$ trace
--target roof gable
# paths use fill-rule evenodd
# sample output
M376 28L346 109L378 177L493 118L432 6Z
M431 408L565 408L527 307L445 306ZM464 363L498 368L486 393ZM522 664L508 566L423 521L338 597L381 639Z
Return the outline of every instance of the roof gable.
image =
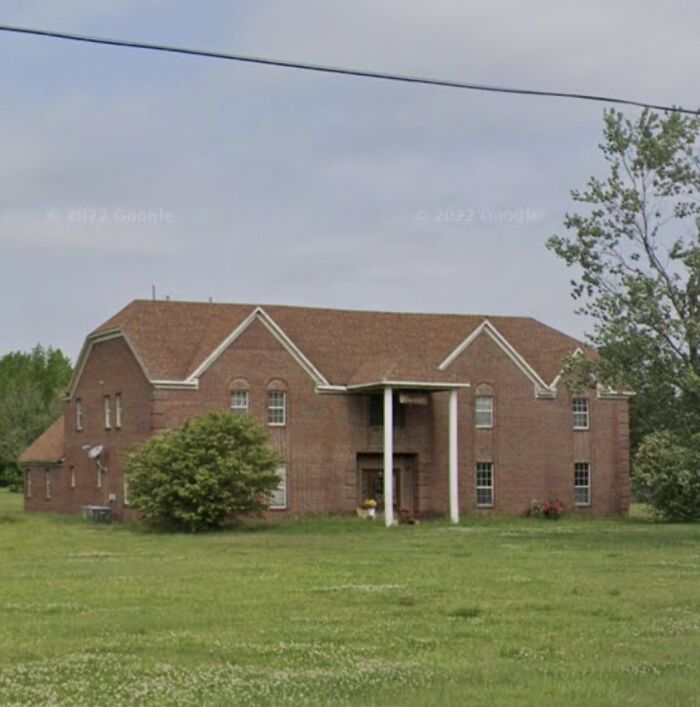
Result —
M588 349L580 342L530 318L473 315L373 312L276 305L255 305L136 300L92 333L91 338L115 331L123 332L152 382L195 387L199 377L253 321L261 321L319 385L346 385L370 374L395 369L416 371L435 380L441 379L441 371L448 375L449 359L469 345L470 338L488 331L537 386L549 388L561 369L563 359L578 348Z
M64 433L65 429L64 416L62 415L43 432L22 454L19 459L19 463L42 463L51 464L60 462L65 456L65 442Z

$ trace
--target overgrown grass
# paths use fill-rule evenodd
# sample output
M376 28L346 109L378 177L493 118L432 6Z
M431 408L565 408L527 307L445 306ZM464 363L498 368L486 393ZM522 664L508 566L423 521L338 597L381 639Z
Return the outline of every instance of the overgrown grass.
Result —
M360 519L327 519L284 524L255 532L234 531L197 536L145 533L134 527L89 525L76 518L21 514L21 497L0 493L0 705L292 705L315 704L386 705L697 705L700 662L700 526L653 524L642 518L614 521L500 519L466 520L459 528L440 523L388 530Z

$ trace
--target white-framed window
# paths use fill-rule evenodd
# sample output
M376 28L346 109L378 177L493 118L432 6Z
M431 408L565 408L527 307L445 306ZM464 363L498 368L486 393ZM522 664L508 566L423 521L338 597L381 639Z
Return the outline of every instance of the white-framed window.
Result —
M589 429L589 425L590 421L589 416L589 402L587 398L578 397L572 399L573 421L573 425L574 429L581 430Z
M479 507L490 507L494 505L494 471L492 462L477 462L476 467L476 505Z
M128 507L130 504L129 487L129 483L127 479L124 479L123 484L123 504Z
M70 487L71 489L75 489L76 485L76 481L75 468L76 467L72 466L70 468Z
M104 425L105 429L111 429L112 425L112 405L111 396L107 395L108 396L104 396Z
M81 399L76 399L76 431L83 431L83 407Z
M272 426L284 426L286 423L286 393L283 391L278 391L272 390L268 392L268 424Z
M117 393L115 396L115 429L122 429L123 414L124 410L123 405L123 398L121 393Z
M276 469L276 471L280 480L277 488L270 493L270 509L285 509L287 506L287 481L286 466L281 466Z
M30 468L26 468L26 479L25 484L26 498L31 500L32 494L32 473Z
M493 428L493 396L488 396L480 395L475 397L475 426L478 428Z
M235 389L231 391L230 407L232 411L236 412L247 413L249 410L249 391L246 389Z
M576 462L574 465L574 483L575 505L580 506L586 506L590 505L591 495L591 481L590 464L587 462Z
M45 471L45 496L48 501L52 498L51 477L50 472L47 468Z

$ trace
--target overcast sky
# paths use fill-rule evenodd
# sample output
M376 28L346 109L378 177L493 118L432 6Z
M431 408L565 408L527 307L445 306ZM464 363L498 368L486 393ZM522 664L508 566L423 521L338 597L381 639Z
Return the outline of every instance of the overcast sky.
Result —
M603 108L600 104L489 94L405 85L0 34L0 353L42 344L58 346L74 359L85 334L131 300L150 296L152 283L174 299L314 305L353 308L529 315L580 337L588 325L575 315L568 284L571 274L543 245L572 207L568 191L605 169L598 151ZM422 0L239 0L235 2L155 0L4 0L0 6L0 22L290 59L513 86L605 93L698 107L700 5L695 0L660 3L610 2Z

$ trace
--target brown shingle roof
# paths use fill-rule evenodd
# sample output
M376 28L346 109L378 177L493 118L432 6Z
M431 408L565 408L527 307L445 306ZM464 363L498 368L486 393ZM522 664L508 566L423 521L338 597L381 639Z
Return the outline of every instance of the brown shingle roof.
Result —
M19 458L20 463L56 463L62 460L65 455L64 424L64 416L62 415L29 446Z
M373 312L273 305L261 305L316 368L333 384L346 384L357 377L364 367L386 367L399 360L403 369L438 370L439 364L487 318L540 376L547 383L551 383L561 368L561 361L578 347L588 350L582 343L531 318L474 315ZM103 333L116 328L122 329L136 350L150 377L157 380L185 380L255 309L257 305L135 300L92 333ZM405 363L408 356L413 363Z

